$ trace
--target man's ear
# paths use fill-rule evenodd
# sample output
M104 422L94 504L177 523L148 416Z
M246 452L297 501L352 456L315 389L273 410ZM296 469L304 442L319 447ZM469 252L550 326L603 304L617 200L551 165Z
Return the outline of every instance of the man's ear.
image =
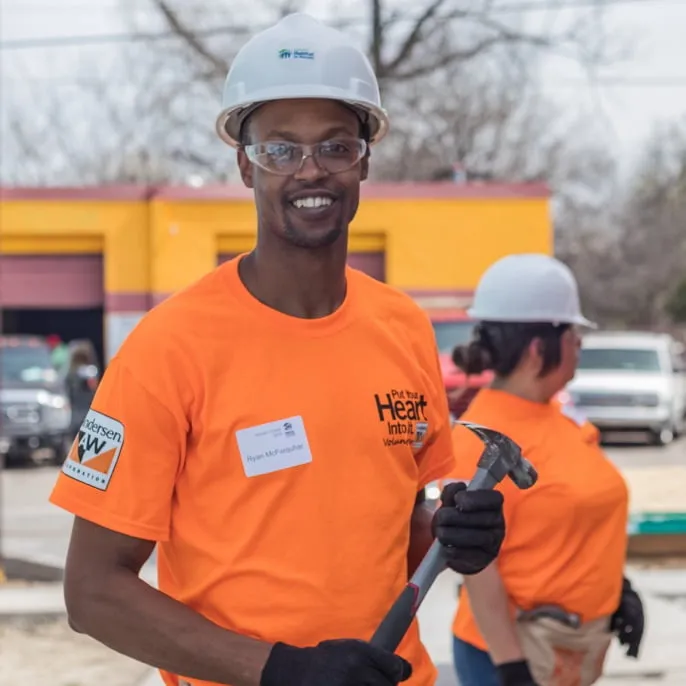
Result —
M253 172L254 168L247 156L245 151L239 148L237 152L237 158L240 174L243 182L246 187L251 189L254 188Z

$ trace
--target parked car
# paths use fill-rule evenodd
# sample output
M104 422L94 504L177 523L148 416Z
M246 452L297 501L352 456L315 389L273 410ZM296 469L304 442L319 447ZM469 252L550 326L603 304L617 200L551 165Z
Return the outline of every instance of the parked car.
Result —
M72 414L66 384L52 364L49 346L43 338L31 336L0 336L0 454L9 462L29 460L36 451L45 448L51 449L56 461L60 463L65 459L70 446Z
M654 444L663 445L669 443L686 428L686 365L684 361L684 346L667 334L640 332L595 332L584 336L576 378L567 386L575 404L601 432L630 431L648 432Z

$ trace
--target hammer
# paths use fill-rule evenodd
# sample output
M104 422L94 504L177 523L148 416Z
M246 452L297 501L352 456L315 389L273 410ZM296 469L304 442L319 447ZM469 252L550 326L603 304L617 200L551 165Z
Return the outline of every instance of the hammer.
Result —
M459 421L454 423L465 426L481 438L485 447L480 457L474 477L469 484L467 490L491 490L507 476L521 489L528 489L537 482L537 474L534 468L522 455L520 447L511 439L502 433L474 423ZM371 640L371 644L392 652L396 650L410 626L424 598L437 577L447 567L442 545L436 539L413 575L375 632Z

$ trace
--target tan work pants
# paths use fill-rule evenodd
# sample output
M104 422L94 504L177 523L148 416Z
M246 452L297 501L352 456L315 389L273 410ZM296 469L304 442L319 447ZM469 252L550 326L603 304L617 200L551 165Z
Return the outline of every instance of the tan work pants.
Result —
M611 643L612 635L609 630L610 618L603 618L585 623L578 629L569 627L553 619L543 617L530 621L517 621L516 627L523 651L535 680L541 686L591 686L601 677L607 652Z

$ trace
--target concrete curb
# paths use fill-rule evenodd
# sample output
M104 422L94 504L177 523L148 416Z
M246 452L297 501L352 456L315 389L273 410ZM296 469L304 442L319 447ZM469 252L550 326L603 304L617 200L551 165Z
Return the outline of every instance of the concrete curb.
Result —
M24 587L20 586L10 586L0 587L0 618L24 617L57 616L64 615L66 611L64 600L62 583L42 583Z
M0 619L19 617L58 616L67 614L64 600L63 583L59 582L47 582L22 585L5 584L0 586ZM149 584L156 587L156 569L150 565L146 565L141 572L141 578Z
M57 566L53 564L47 564L41 561L35 559L10 557L4 557L0 562L0 566L7 580L14 580L18 579L24 581L41 583L61 582L63 579L63 570L61 566Z

